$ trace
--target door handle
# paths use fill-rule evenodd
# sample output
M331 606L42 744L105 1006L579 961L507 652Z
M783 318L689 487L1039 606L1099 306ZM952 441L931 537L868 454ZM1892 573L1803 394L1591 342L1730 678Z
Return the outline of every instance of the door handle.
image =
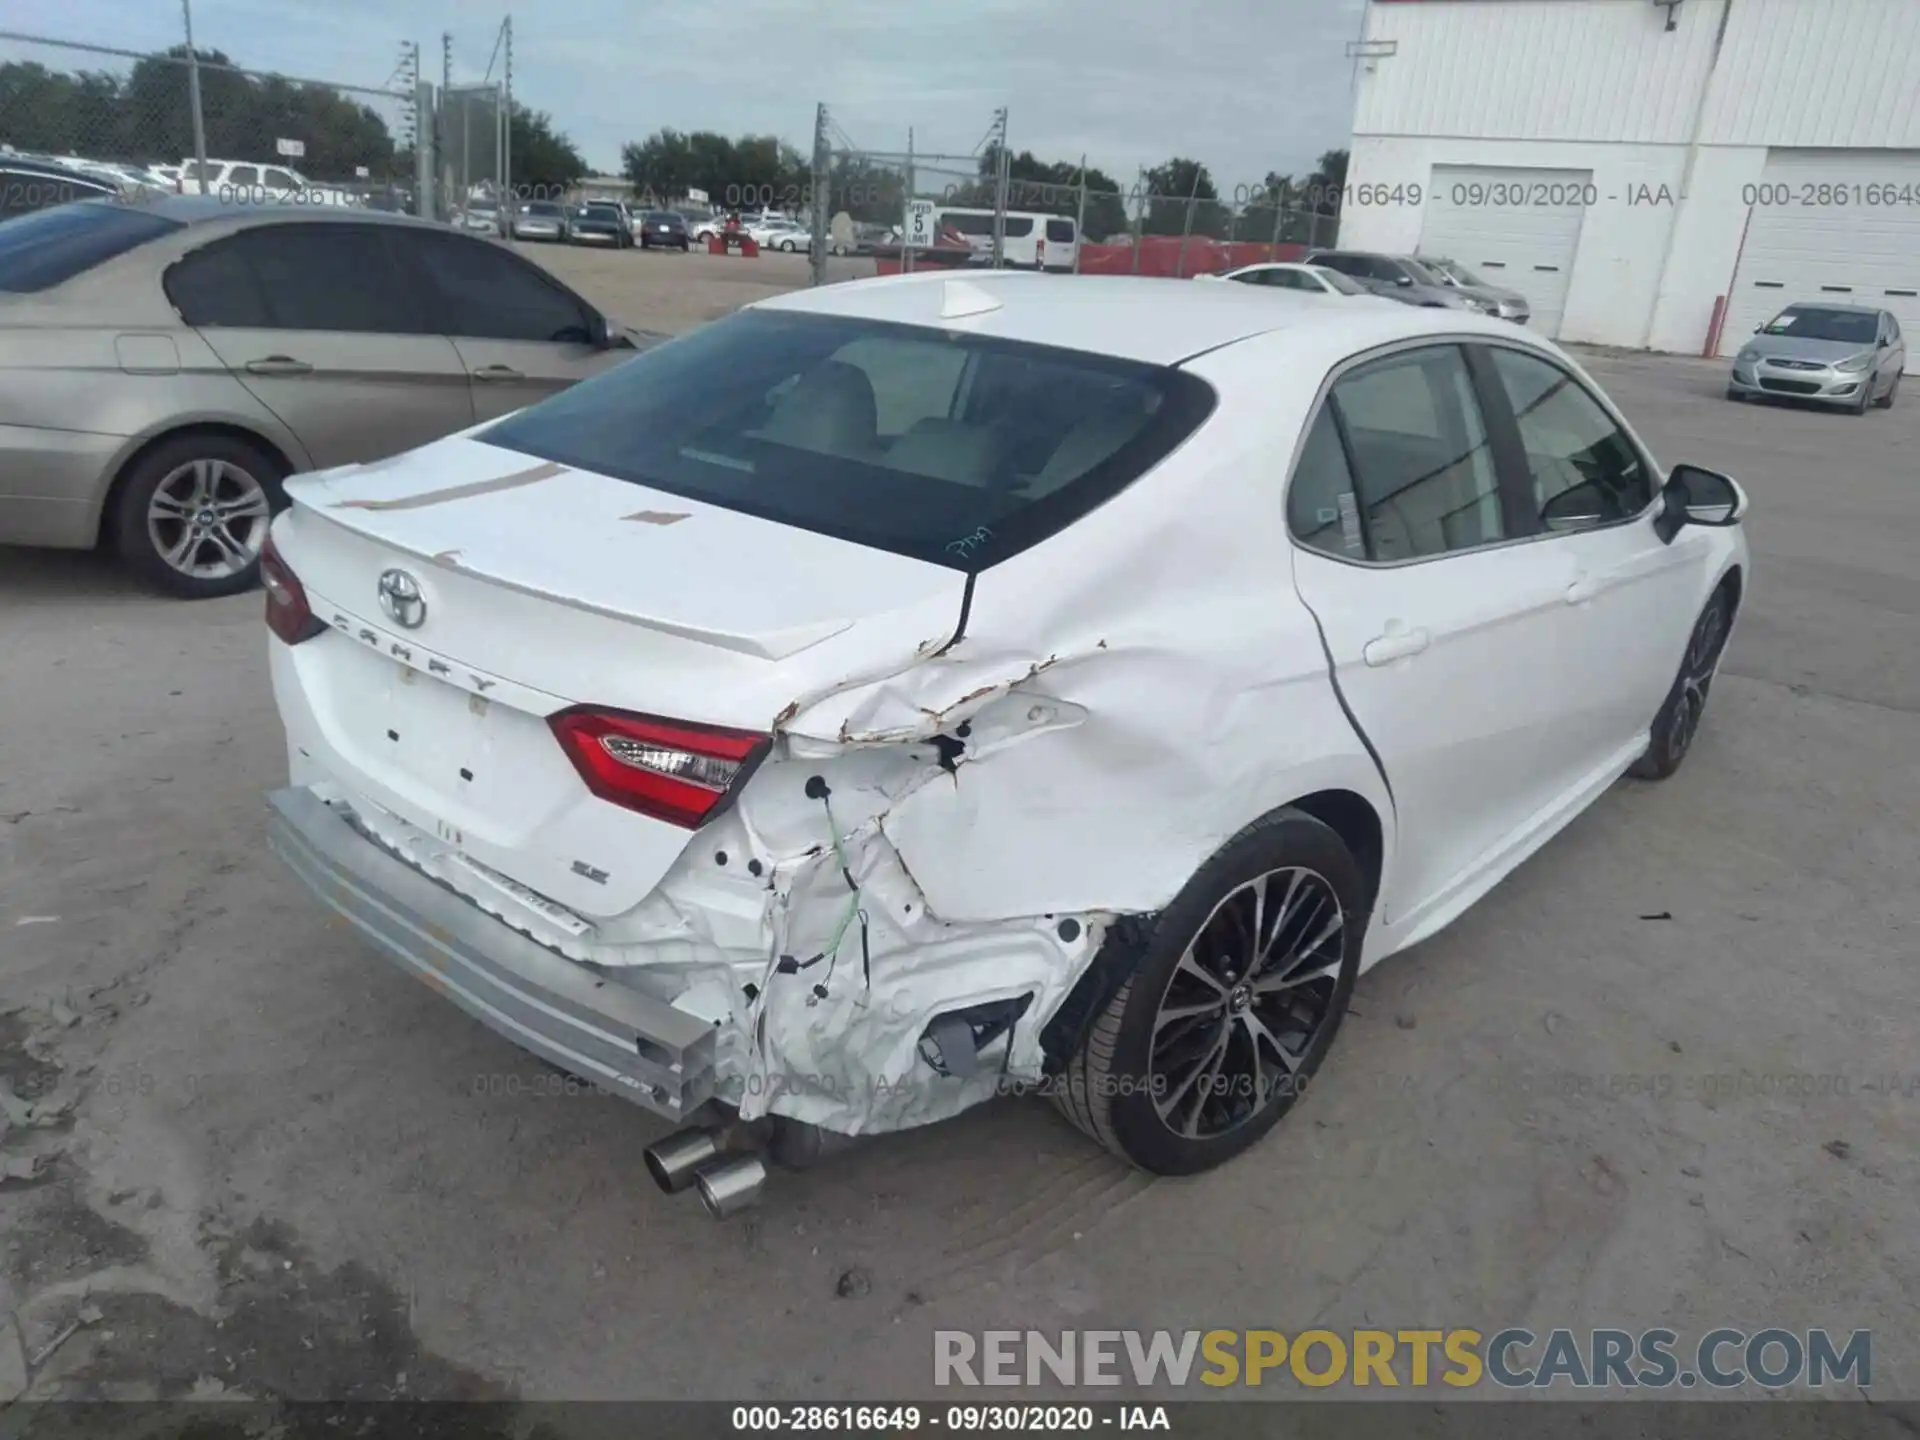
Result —
M1565 592L1566 604L1575 605L1587 603L1619 582L1619 575L1611 573L1579 575Z
M304 375L312 372L312 365L289 356L277 354L247 362L245 367L248 372L261 375Z
M476 380L489 382L496 381L515 381L525 379L524 373L503 364L494 364L474 370L471 377Z
M1409 630L1391 630L1367 643L1363 650L1363 658L1369 666L1382 666L1397 660L1419 654L1427 648L1430 642L1429 632L1422 627Z

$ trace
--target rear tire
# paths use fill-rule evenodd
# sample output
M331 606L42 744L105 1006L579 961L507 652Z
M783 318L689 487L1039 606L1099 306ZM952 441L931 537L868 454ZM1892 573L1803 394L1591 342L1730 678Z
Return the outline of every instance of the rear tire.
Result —
M1055 1104L1081 1131L1136 1167L1161 1175L1193 1174L1223 1164L1261 1140L1302 1095L1338 1033L1357 973L1367 919L1364 876L1334 830L1305 813L1283 808L1245 828L1200 869L1165 910L1143 926L1122 924L1105 941L1132 952L1129 977L1089 1028L1051 1093Z
M281 461L260 445L237 436L215 432L188 432L166 438L135 459L123 474L113 506L113 541L120 558L132 572L156 589L181 598L202 599L242 593L257 585L259 553L272 517L286 506L282 483L287 472Z
M1690 635L1678 676L1652 723L1650 747L1627 771L1636 778L1652 781L1664 780L1676 772L1686 757L1701 724L1708 695L1732 623L1734 606L1731 583L1723 583L1708 601Z

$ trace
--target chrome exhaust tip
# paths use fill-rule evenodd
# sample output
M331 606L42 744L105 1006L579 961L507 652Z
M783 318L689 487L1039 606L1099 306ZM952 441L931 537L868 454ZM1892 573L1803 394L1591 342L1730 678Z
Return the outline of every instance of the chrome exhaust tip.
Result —
M696 1180L701 1202L713 1219L724 1219L757 1202L767 1177L766 1167L758 1155L740 1155L705 1167L697 1173Z
M681 1192L693 1183L700 1167L718 1159L722 1153L720 1138L716 1131L694 1127L675 1132L645 1149L643 1157L649 1173L663 1191L671 1194Z

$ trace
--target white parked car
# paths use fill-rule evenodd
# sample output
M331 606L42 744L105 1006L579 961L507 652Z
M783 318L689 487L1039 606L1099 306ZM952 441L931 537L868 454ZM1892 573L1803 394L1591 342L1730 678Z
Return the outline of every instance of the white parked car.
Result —
M1688 753L1748 578L1741 489L1722 474L1659 463L1590 378L1553 344L1491 318L1301 295L1255 305L1228 289L1142 279L934 273L804 290L761 301L521 412L387 461L290 478L264 561L273 687L288 736L290 782L271 797L271 843L316 893L407 970L520 1046L685 1126L648 1153L663 1186L696 1182L716 1214L758 1191L761 1157L725 1150L714 1119L764 1122L777 1158L816 1153L822 1140L931 1123L1022 1083L1044 1088L1095 1139L1150 1172L1197 1172L1243 1151L1289 1109L1333 1042L1358 973L1444 927L1625 774L1670 776Z
M810 252L812 240L811 232L792 221L784 219L764 220L747 220L743 227L761 248L789 252Z
M361 204L360 197L334 187L314 183L295 170L283 165L208 159L205 171L205 192L227 203L296 204L330 207L355 207ZM190 157L181 162L174 182L181 193L201 193L201 171L199 163Z
M1293 262L1261 262L1223 272L1196 275L1194 279L1205 281L1228 281L1268 288L1360 297L1372 296L1372 292L1349 277L1329 268Z

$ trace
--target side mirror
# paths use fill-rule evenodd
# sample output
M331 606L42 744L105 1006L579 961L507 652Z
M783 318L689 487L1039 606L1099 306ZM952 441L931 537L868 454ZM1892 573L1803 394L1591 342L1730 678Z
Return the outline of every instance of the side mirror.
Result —
M591 311L588 325L590 343L596 348L603 350L613 348L616 342L615 329L605 315L597 311Z
M1660 511L1655 522L1656 531L1664 542L1671 543L1683 526L1730 527L1742 521L1748 505L1746 494L1731 477L1685 463L1674 466L1661 493Z
M1411 287L1414 283L1411 277L1402 273L1396 277L1395 281L1396 285L1403 287Z

